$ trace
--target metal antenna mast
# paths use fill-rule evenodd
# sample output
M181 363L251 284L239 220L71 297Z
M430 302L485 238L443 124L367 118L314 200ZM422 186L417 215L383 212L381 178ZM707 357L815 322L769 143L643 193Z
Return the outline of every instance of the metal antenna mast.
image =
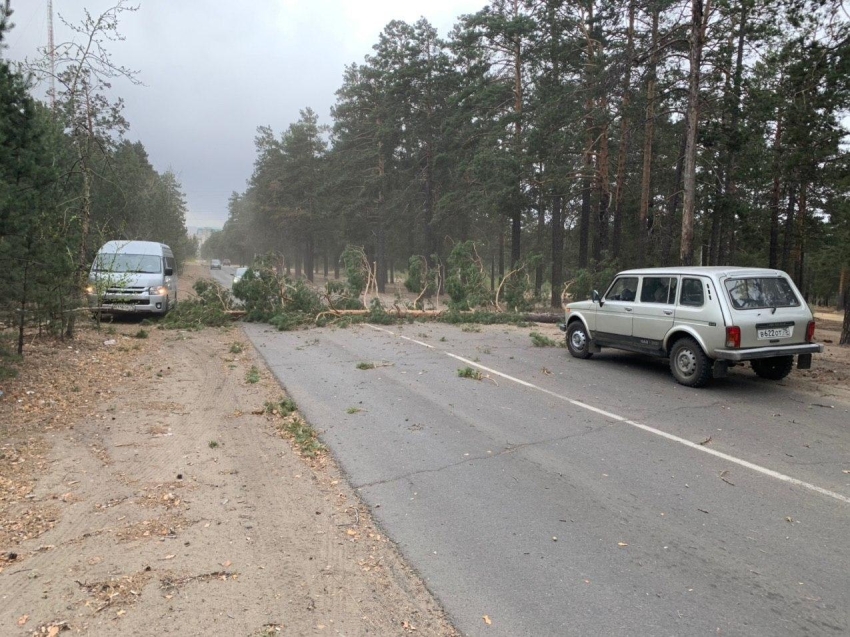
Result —
M54 38L53 15L53 0L48 0L48 52L50 63L50 94L51 108L55 111L55 49Z

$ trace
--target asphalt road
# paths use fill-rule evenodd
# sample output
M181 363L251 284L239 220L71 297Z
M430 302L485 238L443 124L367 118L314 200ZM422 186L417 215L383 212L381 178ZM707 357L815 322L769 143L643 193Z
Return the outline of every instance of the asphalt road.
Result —
M222 266L221 270L209 270L209 276L227 289L230 289L232 285L232 280L236 270L236 266Z
M527 328L483 327L479 333L443 324L410 324L279 333L265 325L246 325L246 331L306 418L317 428L361 496L464 633L477 636L638 635L837 635L850 633L850 471L850 405L795 392L745 371L699 391L675 385L664 362L607 351L586 362L570 358L564 348L534 348ZM458 369L479 367L483 380L459 378ZM374 370L356 369L360 362L375 362Z

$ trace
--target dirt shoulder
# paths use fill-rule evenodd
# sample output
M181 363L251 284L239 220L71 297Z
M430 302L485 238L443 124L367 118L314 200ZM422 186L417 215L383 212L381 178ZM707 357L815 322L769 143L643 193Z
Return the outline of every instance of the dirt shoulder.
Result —
M369 516L330 458L307 459L281 430L284 419L264 411L266 401L279 401L283 393L238 327L187 333L146 328L148 338L137 338L139 324L121 324L101 333L85 332L69 346L43 341L29 345L27 365L19 378L2 382L0 482L0 633L6 635L106 634L347 635L456 635L437 603Z

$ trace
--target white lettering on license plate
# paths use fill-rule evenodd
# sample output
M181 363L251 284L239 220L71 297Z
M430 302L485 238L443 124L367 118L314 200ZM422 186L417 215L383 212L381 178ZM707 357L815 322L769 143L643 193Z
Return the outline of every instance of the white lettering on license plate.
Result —
M791 338L793 331L793 327L786 327L782 328L777 328L759 329L756 337L760 340L765 340L783 338Z
M135 306L130 304L114 304L113 309L117 311L133 311L135 310Z

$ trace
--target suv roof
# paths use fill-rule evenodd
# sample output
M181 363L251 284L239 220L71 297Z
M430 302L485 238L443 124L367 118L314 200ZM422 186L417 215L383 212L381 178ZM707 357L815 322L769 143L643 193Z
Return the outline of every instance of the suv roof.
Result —
M689 267L673 267L647 268L627 270L619 272L618 275L649 275L658 274L681 275L697 275L710 276L717 278L721 276L787 276L783 271L776 269L748 267L720 266L693 266Z

